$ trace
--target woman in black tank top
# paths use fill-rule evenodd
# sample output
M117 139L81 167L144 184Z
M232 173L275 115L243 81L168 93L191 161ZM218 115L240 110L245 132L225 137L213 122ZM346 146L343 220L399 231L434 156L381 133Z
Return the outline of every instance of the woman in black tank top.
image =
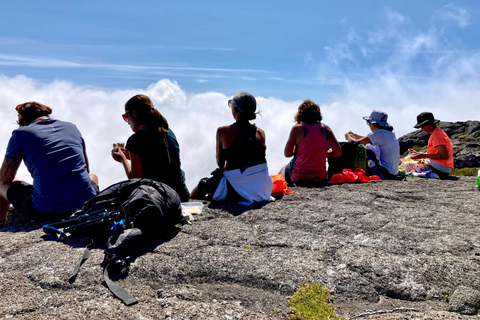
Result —
M226 126L218 127L216 135L216 156L218 168L222 171L227 171L246 168L261 164L266 163L266 155L265 134L263 130L250 123L249 120L254 120L259 112L256 111L256 99L250 94L245 92L241 92L232 99L228 101L235 123ZM203 183L204 179L191 191L191 198L204 198L206 194L214 193L217 185L213 184L210 177L207 189L214 189L212 190L199 190L205 188Z

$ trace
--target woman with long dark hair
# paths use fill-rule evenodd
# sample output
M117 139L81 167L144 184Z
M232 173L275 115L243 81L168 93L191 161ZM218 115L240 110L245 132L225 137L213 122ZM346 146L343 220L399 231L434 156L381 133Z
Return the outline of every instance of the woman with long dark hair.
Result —
M166 119L154 106L150 98L144 95L136 95L127 101L123 118L130 126L134 134L130 136L126 144L125 148L119 147L112 149L112 156L114 160L123 164L128 179L142 177L152 179L166 184L173 188L180 195L181 201L188 201L189 197L189 193L185 183L184 173L181 169L179 146L175 135L170 128Z

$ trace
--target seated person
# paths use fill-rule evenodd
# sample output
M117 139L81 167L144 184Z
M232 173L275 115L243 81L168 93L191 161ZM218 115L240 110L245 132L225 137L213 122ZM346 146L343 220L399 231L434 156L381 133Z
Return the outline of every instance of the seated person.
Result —
M144 95L136 95L127 101L125 105L125 112L122 116L126 123L127 122L134 133L129 138L125 147L117 147L112 150L112 156L115 161L122 163L126 174L129 179L141 177L158 181L166 184L175 190L179 195L182 201L188 201L190 195L185 183L184 173L181 169L180 154L179 144L165 117L154 107L150 98Z
M216 135L216 156L218 168L212 178L204 178L192 191L191 198L202 199L212 196L213 200L237 202L248 205L254 202L260 202L270 200L273 182L268 172L266 157L265 132L248 121L256 119L256 100L250 93L241 92L228 101L235 123L227 126L218 127Z
M98 191L98 179L94 174L89 175L89 170L85 144L80 132L74 124L50 118L51 108L36 102L27 102L17 106L19 129L14 130L8 144L6 155L0 170L0 223L5 221L11 203L19 213L35 220L57 220L69 217L73 211L82 207L83 203L96 195ZM14 178L22 161L23 160L33 179L33 185Z
M284 153L285 157L294 157L285 167L280 170L280 172L288 183L304 181L321 182L327 178L326 161L327 157L336 157L341 155L342 151L339 143L330 127L322 123L321 124L322 116L319 106L310 100L306 100L299 106L295 119L296 124L291 128L290 134L285 146Z
M361 136L352 132L351 131L345 134L345 139L348 141L358 142L364 145L370 144L374 146L371 150L379 149L380 156L378 160L379 169L383 176L388 177L388 175L397 175L400 162L400 147L394 132L393 131L393 126L388 125L388 116L385 112L373 110L370 115L363 117L371 131L365 136ZM369 156L370 152L367 150L367 156ZM378 145L378 149L374 147Z
M425 132L431 134L427 146L427 153L420 153L412 149L409 149L410 157L413 160L425 159L428 165L438 174L442 177L450 174L454 167L452 142L446 133L438 127L439 120L434 118L433 114L429 112L423 112L417 116L417 123L413 128L420 128Z

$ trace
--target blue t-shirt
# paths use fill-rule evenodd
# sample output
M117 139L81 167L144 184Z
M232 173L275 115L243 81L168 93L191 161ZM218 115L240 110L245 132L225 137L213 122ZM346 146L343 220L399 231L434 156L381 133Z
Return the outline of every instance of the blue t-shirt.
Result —
M398 141L394 133L390 131L384 129L380 129L375 131L370 132L367 136L371 141L373 145L379 146L380 150L380 159L381 165L387 169L391 174L397 174L400 161L400 149Z
M74 124L58 120L46 119L14 130L9 141L5 158L16 160L23 160L33 179L33 189L31 200L33 207L38 211L45 214L57 214L70 212L82 207L84 202L95 196L95 191L91 185L89 176L87 171L84 153L85 145L80 132Z

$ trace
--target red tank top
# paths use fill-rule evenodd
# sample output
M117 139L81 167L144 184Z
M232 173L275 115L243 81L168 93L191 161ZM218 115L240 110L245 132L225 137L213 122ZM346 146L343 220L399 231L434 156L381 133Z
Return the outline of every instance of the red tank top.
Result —
M322 135L322 124L318 123L314 124L302 123L307 132L303 139L297 144L297 146L294 165L291 177L292 181L323 181L326 177L326 161L329 144L328 139ZM325 133L327 137L327 131L325 126Z

